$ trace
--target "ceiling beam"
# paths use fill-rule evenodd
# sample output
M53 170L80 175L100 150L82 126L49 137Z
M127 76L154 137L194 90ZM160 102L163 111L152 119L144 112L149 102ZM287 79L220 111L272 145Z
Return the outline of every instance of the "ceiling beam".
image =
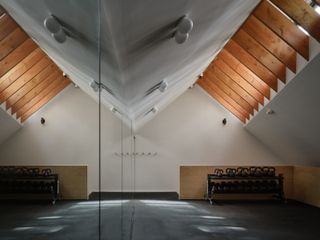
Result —
M20 117L37 103L43 98L47 95L61 83L62 79L63 78L57 77L59 78L56 78L47 86L29 101L20 108L16 109L17 117L18 118Z
M238 108L236 103L232 104L226 100L215 91L215 87L213 84L213 88L207 81L202 78L199 80L198 80L197 84L205 90L209 95L215 99L227 109L234 115L244 123L245 123L247 117L249 117L249 115L247 114L245 115L239 111L239 108ZM230 99L228 99L232 102L234 100ZM222 94L224 95L223 91Z
M234 41L231 38L228 43L225 45L225 49L242 63L249 69L253 72L269 86L274 90L277 91L277 77L267 68L259 62L250 54L240 46Z
M18 26L11 17L6 14L5 14L1 16L0 21L0 41L6 37L8 35L16 28L18 27Z
M262 64L272 72L280 79L284 82L286 81L286 70L285 65L281 62L258 42L253 38L245 31L242 28L231 38L236 42L245 50L250 54L258 61Z
M26 57L34 50L38 47L37 46L32 40L33 39L28 39L25 41L7 56L5 58L0 61L0 77L1 77L5 74L12 68L15 66Z
M235 82L247 93L253 98L255 102L254 106L257 111L258 109L258 102L262 104L263 106L264 102L264 96L255 88L247 81L244 79L235 71L227 64L228 60L229 59L224 58L223 54L219 54L216 59L215 62L216 66L222 70L227 76Z
M38 95L48 86L58 78L62 75L62 71L58 69L57 69L39 84L22 97L16 102L11 106L11 110L12 114L16 113L16 112L29 102Z
M0 43L0 60L2 60L4 58L14 50L25 41L28 37L25 33L25 32L20 29L21 28L16 28L16 29L3 39Z
M59 85L55 88L47 95L43 98L37 103L33 106L26 112L21 116L21 121L23 122L27 119L33 114L46 104L59 93L67 86L71 83L70 82L67 78L61 77L63 78Z
M213 83L221 90L236 102L243 110L249 114L253 114L253 107L244 99L236 92L233 90L222 80L215 74L217 73L210 68L206 71L205 78Z
M237 82L224 72L225 67L221 59L216 59L211 65L209 68L210 69L209 71L213 73L216 77L222 81L231 89L236 93L243 99L253 108L257 109L258 111L258 102L244 89Z
M292 19L298 24L302 26L305 30L319 42L320 42L320 28L319 30L320 23L320 15L316 13L314 9L303 0L271 0L272 4L273 3L289 16Z
M9 86L0 93L0 103L2 103L12 95L23 86L32 79L38 74L47 66L50 64L50 60L46 57L44 57L24 74Z
M258 19L255 16L251 15L247 20L242 27L242 29L263 46L267 50L270 52L289 68L292 72L296 73L296 54L295 50L277 35Z
M309 40L308 36L303 33L302 31L298 29L296 25L292 22L283 14L275 7L269 2L265 0L263 0L255 10L252 14L256 17L261 21L291 46L302 56L307 60L309 60Z
M270 100L270 87L253 72L243 64L236 58L225 49L222 49L219 54L218 57L222 58L225 63L236 72L240 76L244 79L250 84L259 92L265 97Z
M51 63L51 64L43 68L43 70L29 81L27 82L19 89L7 99L6 100L6 108L8 109L15 103L20 99L26 94L34 88L49 76L57 69L55 64L53 63Z
M45 56L44 52L39 48L35 50L19 63L15 66L13 68L0 78L0 93L11 84L15 81L33 66Z

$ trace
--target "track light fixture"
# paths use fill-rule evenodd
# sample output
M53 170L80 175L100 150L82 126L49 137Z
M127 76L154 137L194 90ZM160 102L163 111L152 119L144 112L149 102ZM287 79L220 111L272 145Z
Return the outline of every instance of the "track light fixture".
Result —
M44 21L44 26L51 34L52 38L53 38L59 43L63 43L66 41L67 37L67 35L65 31L62 26L57 19L57 18L52 15L49 15Z
M179 22L177 26L177 29L174 35L175 40L178 44L182 44L182 43L186 42L189 37L189 34L193 28L193 21L189 18L186 16L184 16Z

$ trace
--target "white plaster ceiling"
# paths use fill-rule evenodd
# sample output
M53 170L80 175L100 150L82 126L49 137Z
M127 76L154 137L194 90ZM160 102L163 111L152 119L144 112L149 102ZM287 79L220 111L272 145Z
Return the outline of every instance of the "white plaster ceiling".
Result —
M265 144L275 153L289 164L316 166L320 166L320 110L319 106L320 100L320 96L319 92L320 86L319 76L320 60L320 54L319 54L299 72L295 78L291 80L281 92L267 105L265 110L260 112L247 124L246 129L248 130ZM272 109L274 114L266 115L266 109Z
M258 3L258 0L204 0L198 1L182 0L101 0L101 82L111 90L113 95L103 90L102 101L108 107L115 107L131 121L138 125L153 117L145 114L154 106L161 110L193 84L224 44L239 27ZM99 81L99 55L98 51L99 7L98 0L0 0L1 4L21 26L48 54L70 77L76 84L91 96L98 97L96 93L88 86L92 80ZM50 34L43 26L43 20L51 14L55 15L68 30L71 36L61 45L51 38ZM172 37L178 22L185 14L194 21L194 27L187 42L180 45L176 43ZM161 94L158 90L145 97L147 90L164 80L169 83L168 90Z

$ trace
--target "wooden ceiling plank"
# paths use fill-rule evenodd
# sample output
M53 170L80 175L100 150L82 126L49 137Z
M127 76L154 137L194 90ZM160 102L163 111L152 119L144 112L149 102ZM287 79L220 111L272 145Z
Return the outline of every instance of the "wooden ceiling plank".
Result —
M26 83L6 100L6 108L8 109L15 103L30 91L47 78L50 74L54 73L57 68L55 64L53 63L51 63L51 64L47 66L39 73L29 81Z
M225 49L222 49L219 54L219 58L220 56L226 64L236 72L244 79L250 84L265 97L270 100L270 87L262 80L236 58Z
M319 42L320 42L320 28L319 30L320 22L320 15L316 13L314 9L308 4L303 0L271 0L271 2L275 4L278 7L297 23L302 26L305 30Z
M256 107L254 108L258 109L258 104L257 102L261 103L263 106L264 102L264 97L260 92L244 79L226 63L228 59L223 58L223 57L222 53L220 56L220 53L217 57L215 62L218 68L219 68L231 79L235 82L247 93L253 98L256 103Z
M21 107L16 111L17 118L21 117L21 116L31 108L38 102L47 95L62 82L62 78L56 78L56 79L43 89L40 93L35 96L29 101Z
M0 103L2 103L12 95L23 86L32 79L38 74L47 66L49 65L51 61L47 58L49 57L44 57L24 74L20 77L3 91L0 94Z
M258 42L242 29L240 29L233 37L232 39L236 42L244 49L250 54L258 61L262 64L272 72L281 80L286 83L286 69L285 65L281 62Z
M251 105L236 92L233 90L218 77L216 75L211 69L207 69L207 70L205 73L206 78L210 80L212 82L217 86L231 98L236 102L237 102L239 106L240 106L247 112L251 114L253 113L254 109Z
M202 80L199 80L197 83L200 87L204 89L208 94L216 100L224 107L228 110L242 122L245 123L245 119L247 119L240 113L231 105L215 92L208 87Z
M231 78L223 71L223 67L221 63L221 60L217 59L210 65L210 66L208 70L216 76L219 80L223 81L225 85L226 85L236 93L250 105L251 107L256 109L257 111L258 109L258 102L246 91L235 81Z
M11 84L15 81L33 66L45 56L44 52L39 48L35 50L24 59L18 64L8 72L0 78L0 93Z
M247 119L249 119L249 112L248 112L237 102L222 90L213 82L208 78L206 77L202 77L201 80L203 82L208 86L208 88L215 92L220 96L232 106L242 115Z
M257 62L257 60L241 47L234 41L231 38L227 44L226 43L225 49L243 64L254 73L274 90L277 91L277 77L268 69L263 65L261 63Z
M12 68L20 62L26 57L33 51L37 48L37 45L31 40L33 39L28 39L25 41L7 56L4 59L0 61L0 77L1 77L5 74Z
M25 34L25 32L20 29L22 28L17 28L12 32L0 42L0 60L2 60L4 58L20 45L29 37Z
M16 102L11 106L11 110L12 114L16 113L16 112L38 95L47 87L58 78L62 75L62 74L61 70L57 69L54 73L50 74L47 78L26 94L22 97Z
M269 2L265 0L263 0L255 10L253 13L255 17L256 17L272 30L280 37L290 45L302 56L307 60L309 60L309 40L308 36L298 29L296 25L293 23L275 7Z
M36 104L31 108L21 117L21 121L24 122L33 114L45 105L59 93L67 86L71 83L70 82L68 79L64 78L60 84L47 95L43 98Z
M263 23L252 14L243 25L242 28L253 38L262 45L270 52L289 68L292 72L296 73L296 54L295 50L276 34Z
M0 21L0 42L3 39L13 31L15 31L13 30L19 26L15 23L15 22L9 15L5 14L1 16Z

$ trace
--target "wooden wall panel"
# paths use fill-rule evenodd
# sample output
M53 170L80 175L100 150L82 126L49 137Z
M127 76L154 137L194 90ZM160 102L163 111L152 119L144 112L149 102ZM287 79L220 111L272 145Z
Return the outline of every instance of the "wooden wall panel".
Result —
M87 165L28 165L26 166L17 166L20 167L33 167L38 168L41 170L46 168L50 168L53 173L59 174L60 186L60 190L61 196L63 200L88 200L88 184L87 186L88 178L88 169Z
M13 19L6 14L5 14L1 16L0 21L0 41L1 41L8 35L18 27L16 23L15 23Z
M237 168L238 166L180 166L180 191L179 195L180 199L204 199L204 194L206 193L207 181L207 174L212 173L216 167L217 168L225 169L229 167ZM293 199L293 176L294 168L291 166L276 166L276 174L282 173L284 176L284 185L285 197L289 199ZM242 167L249 167L247 166L240 166ZM243 196L240 197L243 198Z
M294 179L293 177L294 188L293 193L294 191L294 199L302 202L310 204L315 206L320 207L320 168L314 167L294 167Z
M0 60L2 60L4 58L20 45L29 37L19 28L17 28L12 32L0 42Z

